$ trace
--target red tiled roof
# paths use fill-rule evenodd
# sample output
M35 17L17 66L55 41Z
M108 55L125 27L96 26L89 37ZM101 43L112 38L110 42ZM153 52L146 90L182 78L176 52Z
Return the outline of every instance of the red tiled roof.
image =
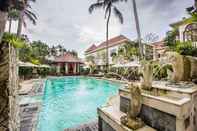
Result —
M160 48L165 47L164 41L160 41L156 42L150 44L152 45L156 48Z
M112 47L123 43L123 42L130 41L129 39L122 35L109 39L108 43L108 47ZM106 48L106 42L107 41L103 42L99 45L96 47L97 46L94 47L92 46L86 50L86 53L89 53L94 52L98 50Z
M65 53L65 54L61 56L55 57L54 62L58 63L56 62L61 62L72 63L70 62L75 63L84 63L80 60L82 59L76 58L78 57L71 55L73 54L67 53Z
M88 52L96 49L98 47L94 44L90 46L85 52Z

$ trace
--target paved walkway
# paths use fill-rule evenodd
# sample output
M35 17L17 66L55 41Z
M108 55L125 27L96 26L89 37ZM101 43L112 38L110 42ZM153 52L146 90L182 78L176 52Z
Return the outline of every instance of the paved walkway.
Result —
M20 98L19 104L20 106L20 131L35 131L37 126L38 117L42 103L42 99L35 99L32 97L37 96L42 96L44 91L44 80L42 79L35 79L31 80L25 81L21 83L20 84L21 88L19 92L20 96L19 98Z
M90 123L80 125L76 127L72 128L68 128L63 131L98 131L98 123L99 122L95 121Z
M20 131L31 131L36 128L38 118L38 114L40 106L40 104L36 103L34 104L28 104L20 105Z

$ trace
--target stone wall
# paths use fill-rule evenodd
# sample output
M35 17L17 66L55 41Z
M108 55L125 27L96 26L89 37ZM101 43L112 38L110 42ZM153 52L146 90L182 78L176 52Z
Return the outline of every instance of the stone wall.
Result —
M18 80L18 67L17 63L18 57L17 58L18 52L17 54L17 49L16 49L12 47L10 47L9 64L9 85L8 83L9 89L9 116L10 114L9 125L10 131L18 131L19 129L20 122L19 119L19 110L17 102L18 90L19 85Z
M101 118L99 116L99 124L98 122L99 126L97 127L99 127L98 131L115 131L112 127Z
M9 45L4 43L1 43L0 46L0 131L16 131L17 129L17 115L18 117L17 110L17 104L16 100L18 84L17 80L18 76L17 71L18 73L17 64L16 49L12 47L9 47Z
M146 105L142 105L142 108L140 114L140 118L148 125L158 130L159 131L176 131L176 117L167 113L163 112L153 108ZM125 113L126 113L128 109L129 103L130 100L127 98L121 96L120 99L120 110Z

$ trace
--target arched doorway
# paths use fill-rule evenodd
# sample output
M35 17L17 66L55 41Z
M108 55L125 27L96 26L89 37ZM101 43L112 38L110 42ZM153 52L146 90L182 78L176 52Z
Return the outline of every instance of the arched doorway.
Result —
M186 41L197 42L197 23L193 23L188 25L187 25L184 32L184 39L183 37L184 41Z

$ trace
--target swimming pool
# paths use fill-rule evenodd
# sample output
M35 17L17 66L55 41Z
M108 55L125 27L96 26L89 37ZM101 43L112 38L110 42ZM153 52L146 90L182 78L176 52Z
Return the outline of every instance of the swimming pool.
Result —
M43 98L43 105L39 117L38 127L38 131L62 131L67 128L79 125L83 123L89 122L97 119L97 108L105 104L110 96L116 95L121 84L116 83L103 80L98 80L93 78L83 77L61 77L63 78L49 79L47 80L45 86L45 90Z

